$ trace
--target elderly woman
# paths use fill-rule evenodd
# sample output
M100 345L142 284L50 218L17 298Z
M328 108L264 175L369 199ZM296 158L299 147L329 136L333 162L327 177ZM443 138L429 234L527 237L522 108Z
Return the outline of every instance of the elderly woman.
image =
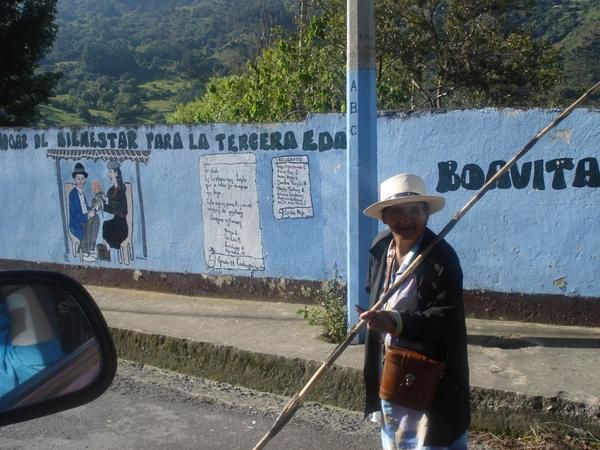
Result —
M366 389L366 413L381 418L383 449L413 449L432 448L467 449L467 431L470 421L469 376L462 288L462 273L458 257L451 246L442 239L433 249L426 258L396 291L381 310L363 312L360 317L368 322L364 374ZM383 222L388 228L375 238L370 249L369 273L367 285L372 306L422 250L428 246L436 235L427 228L428 216L441 210L445 202L442 197L427 195L424 181L414 174L400 174L385 180L380 187L380 201L367 208L364 213ZM414 398L433 396L432 404L417 408L403 397L386 400L380 390L383 369L382 356L385 352L387 360L397 348L400 353L414 355L443 364L444 369L437 385L427 391L411 392ZM406 378L386 380L387 385L402 386L408 393L414 380L413 374L406 374ZM417 381L412 388L422 389Z
M128 213L126 195L126 188L122 176L119 162L111 160L107 162L108 176L112 185L107 192L107 202L104 207L104 211L114 215L113 218L103 223L103 238L111 248L119 249L122 242L128 237L128 227L126 219Z

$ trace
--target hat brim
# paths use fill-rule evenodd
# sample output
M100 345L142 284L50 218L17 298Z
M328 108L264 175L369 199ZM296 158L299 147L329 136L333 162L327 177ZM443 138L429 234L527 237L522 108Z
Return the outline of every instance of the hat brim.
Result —
M405 197L386 200L375 203L366 208L362 213L377 220L382 220L382 213L384 208L403 204L421 202L427 203L429 207L429 214L433 214L440 211L445 206L445 199L439 196L421 195L414 195Z

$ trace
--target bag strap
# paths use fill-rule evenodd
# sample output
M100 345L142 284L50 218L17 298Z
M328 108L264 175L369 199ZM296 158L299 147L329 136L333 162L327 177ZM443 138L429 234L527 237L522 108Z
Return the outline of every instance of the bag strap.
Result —
M392 238L388 247L386 258L386 269L383 290L384 295L389 289L391 285L392 273L393 268L395 261L395 243Z

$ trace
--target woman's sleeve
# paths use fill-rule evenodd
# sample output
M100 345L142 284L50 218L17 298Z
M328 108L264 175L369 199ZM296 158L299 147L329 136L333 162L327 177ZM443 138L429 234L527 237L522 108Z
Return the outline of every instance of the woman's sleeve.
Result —
M117 195L113 197L114 190L112 187L108 194L108 204L104 207L104 211L114 215L123 216L127 215L127 209L125 193L121 190L118 191Z

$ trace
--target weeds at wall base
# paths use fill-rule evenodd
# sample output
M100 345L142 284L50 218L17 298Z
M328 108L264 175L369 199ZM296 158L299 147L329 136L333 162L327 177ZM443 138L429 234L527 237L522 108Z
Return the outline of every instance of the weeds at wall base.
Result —
M338 343L342 342L347 333L347 310L346 301L340 284L333 281L328 281L325 288L311 291L311 296L313 301L316 306L310 308L306 305L301 309L296 312L311 325L322 327L323 332L319 337L328 343Z

